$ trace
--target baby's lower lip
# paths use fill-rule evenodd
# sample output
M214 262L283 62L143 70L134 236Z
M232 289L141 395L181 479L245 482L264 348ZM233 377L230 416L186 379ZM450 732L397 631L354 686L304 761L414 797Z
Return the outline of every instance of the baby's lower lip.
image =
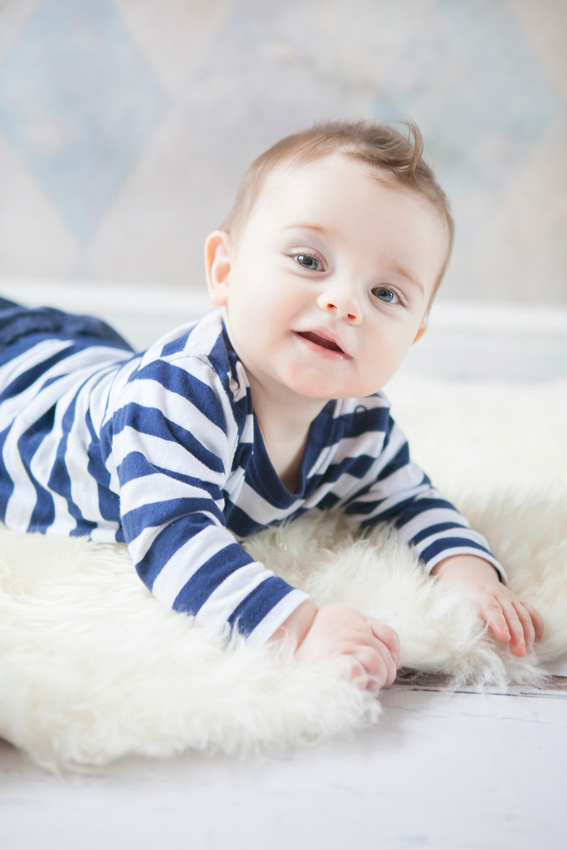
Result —
M351 356L342 351L340 351L327 347L321 341L321 345L317 340L317 334L310 334L310 336L305 336L303 333L294 331L294 336L316 354L326 359L339 360L348 360L352 359ZM323 340L320 336L319 339Z

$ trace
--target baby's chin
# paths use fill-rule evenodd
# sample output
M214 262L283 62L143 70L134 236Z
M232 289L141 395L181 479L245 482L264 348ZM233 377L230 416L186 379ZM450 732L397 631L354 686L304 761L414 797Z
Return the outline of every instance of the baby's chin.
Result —
M295 386L293 389L297 396L306 400L319 401L324 403L353 398L362 398L372 396L378 392L383 388L373 386L370 388L366 385L361 387L337 388L330 388L326 390L324 387L301 387Z

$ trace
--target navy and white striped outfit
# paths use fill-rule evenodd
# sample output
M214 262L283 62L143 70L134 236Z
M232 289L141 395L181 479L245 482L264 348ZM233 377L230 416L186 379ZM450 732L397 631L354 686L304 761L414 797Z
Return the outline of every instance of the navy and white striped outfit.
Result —
M44 308L33 312L0 300L0 517L9 528L64 536L88 535L95 541L126 541L140 577L159 600L176 610L191 613L205 623L235 625L257 643L265 641L306 597L252 558L237 542L267 526L295 519L308 511L340 510L363 530L385 520L394 525L402 539L413 546L428 569L447 556L466 553L480 555L498 566L485 541L431 485L428 478L410 459L406 439L390 416L389 403L383 394L328 403L311 425L297 492L287 492L271 465L252 408L250 388L244 369L230 343L218 312L176 330L139 355L105 324Z

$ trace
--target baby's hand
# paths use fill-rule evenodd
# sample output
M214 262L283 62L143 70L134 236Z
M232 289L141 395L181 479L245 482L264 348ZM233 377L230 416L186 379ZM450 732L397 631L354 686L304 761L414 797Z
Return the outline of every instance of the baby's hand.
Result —
M354 608L342 605L328 605L317 610L310 626L297 651L297 657L312 660L323 660L337 658L343 659L347 676L362 688L373 689L392 684L395 678L400 658L400 642L397 634L393 629L371 617L367 617Z
M509 642L511 652L518 657L524 656L532 650L534 643L541 639L543 632L543 621L540 615L531 605L524 603L500 581L494 568L487 560L473 556L454 556L443 561L434 568L432 574L437 576L444 587L461 586L476 606L482 618L488 625L497 639L503 642Z

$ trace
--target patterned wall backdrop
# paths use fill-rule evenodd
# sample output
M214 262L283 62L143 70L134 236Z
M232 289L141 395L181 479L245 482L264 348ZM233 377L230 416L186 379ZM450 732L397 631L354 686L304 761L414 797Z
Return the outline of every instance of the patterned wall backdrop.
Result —
M328 118L415 118L424 132L427 155L448 191L458 223L456 252L442 297L567 303L567 111L567 0L231 0L0 0L0 277L60 279L82 287L95 280L135 286L202 287L202 241L226 214L239 178L251 159L282 135Z

